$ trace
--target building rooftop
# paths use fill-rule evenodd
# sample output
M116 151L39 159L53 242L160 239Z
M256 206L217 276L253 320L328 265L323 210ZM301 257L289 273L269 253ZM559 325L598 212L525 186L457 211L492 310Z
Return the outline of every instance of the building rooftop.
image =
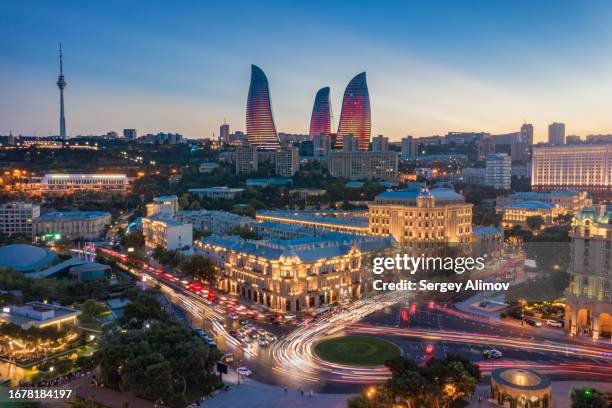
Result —
M332 258L348 254L353 246L362 251L371 251L383 248L391 244L391 240L374 237L368 237L339 233L329 233L323 236L313 237L307 237L279 240L280 239L253 241L245 240L237 236L228 236L224 237L210 236L202 239L203 243L245 253L270 260L278 260L292 258L298 258L301 262L310 263L323 259Z
M555 207L555 204L539 201L523 201L518 203L510 205L505 208L510 209L525 209L529 210L548 209Z
M214 186L216 187L198 188L191 188L187 191L192 192L241 192L245 189L241 188L232 188L225 186Z
M580 192L573 190L558 190L560 191L542 192L517 192L510 195L510 197L514 196L527 197L537 198L556 197L572 196L576 196L580 195Z
M55 212L50 212L40 216L41 217L36 218L37 221L69 221L90 220L102 217L110 216L110 213L106 212L98 211L53 211Z
M25 273L34 272L45 268L57 261L57 254L50 249L26 244L14 244L0 247L0 267L12 269L16 271Z
M305 212L297 212L277 210L258 211L258 215L282 219L301 220L307 222L309 222L341 226L358 227L368 227L368 221L367 217L360 217L358 216L342 218L328 217L309 214Z
M386 191L376 196L376 199L416 199L421 192L415 189L408 190L398 190ZM445 188L436 188L428 190L431 195L436 200L455 200L459 199L463 200L465 198L463 196L455 192L454 190Z

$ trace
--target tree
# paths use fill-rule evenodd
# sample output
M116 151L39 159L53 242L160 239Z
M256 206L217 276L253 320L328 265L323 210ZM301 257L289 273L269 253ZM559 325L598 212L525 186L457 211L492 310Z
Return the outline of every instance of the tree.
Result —
M211 283L215 282L217 274L217 269L211 258L197 254L188 258L181 263L180 267L183 272L196 278L207 281Z
M141 230L134 230L124 236L121 243L124 247L129 248L140 248L144 246L145 242L144 236Z
M82 310L81 321L84 323L90 323L94 321L97 314L97 305L96 301L92 299L88 299L83 303Z
M229 231L230 236L231 235L239 235L241 238L254 240L259 239L259 238L258 234L249 227L247 226L240 226L238 225L234 227Z
M527 226L533 231L538 230L544 225L545 221L543 217L539 215L535 215L537 216L531 216L527 217L526 222Z
M606 401L601 391L588 387L582 388L573 388L570 395L571 403L571 408L602 408L606 407Z

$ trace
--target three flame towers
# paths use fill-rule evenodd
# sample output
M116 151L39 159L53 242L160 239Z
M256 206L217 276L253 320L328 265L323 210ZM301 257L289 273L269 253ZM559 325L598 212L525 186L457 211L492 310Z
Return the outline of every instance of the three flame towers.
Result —
M273 118L268 80L263 72L259 67L251 65L251 79L248 96L246 113L247 137L250 144L265 150L276 150L280 145ZM359 150L367 150L371 134L371 117L370 104L365 71L354 77L349 83L344 94L338 131L335 137L335 148L341 148L344 137L351 135L358 140ZM311 139L319 135L333 137L332 128L330 96L330 87L323 87L316 94L312 112L309 133Z

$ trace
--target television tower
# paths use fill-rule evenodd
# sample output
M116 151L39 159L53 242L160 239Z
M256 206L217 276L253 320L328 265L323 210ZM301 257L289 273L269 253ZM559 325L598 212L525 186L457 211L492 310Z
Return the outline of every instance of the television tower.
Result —
M57 83L57 85L60 91L60 138L66 138L66 129L64 109L64 96L63 91L67 84L64 78L63 71L63 60L62 47L60 42L59 49L60 71Z

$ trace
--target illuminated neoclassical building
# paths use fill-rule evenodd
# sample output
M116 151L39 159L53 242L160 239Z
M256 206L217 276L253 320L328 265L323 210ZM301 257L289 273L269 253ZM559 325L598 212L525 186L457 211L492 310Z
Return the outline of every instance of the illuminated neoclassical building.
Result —
M541 228L546 228L554 225L558 216L563 213L559 206L551 203L540 201L524 201L506 206L503 210L502 227L509 229L515 226L519 226L523 228L528 228L528 224L527 220L531 217L541 217L543 221Z
M610 339L612 331L612 205L603 205L590 208L585 208L576 215L571 231L572 241L570 272L570 284L566 293L565 327L572 335L591 335L595 340L602 336Z
M273 118L272 113L271 101L268 81L264 73L258 66L251 65L251 80L248 95L246 113L247 137L249 143L259 149L270 150L276 150L280 145Z
M466 203L463 196L450 189L438 188L430 190L424 188L420 190L403 190L387 191L375 197L374 202L369 204L369 230L372 235L385 236L392 235L400 244L415 243L427 244L432 243L469 243L472 238L472 204Z
M361 296L361 269L362 251L352 235L332 233L324 236L299 238L283 240L249 241L236 236L208 236L197 244L198 249L210 256L221 269L218 284L219 289L230 291L273 310L291 312L302 311L318 307L344 299L357 298Z
M371 130L371 115L369 94L366 79L366 73L362 72L353 78L348 84L343 97L343 101L338 131L336 139L336 147L341 148L343 144L343 137L351 135L358 140L359 150L366 151L370 142Z
M330 87L323 87L316 94L311 117L309 135L314 142L315 136L322 135L329 137L331 130L331 117L330 94Z

